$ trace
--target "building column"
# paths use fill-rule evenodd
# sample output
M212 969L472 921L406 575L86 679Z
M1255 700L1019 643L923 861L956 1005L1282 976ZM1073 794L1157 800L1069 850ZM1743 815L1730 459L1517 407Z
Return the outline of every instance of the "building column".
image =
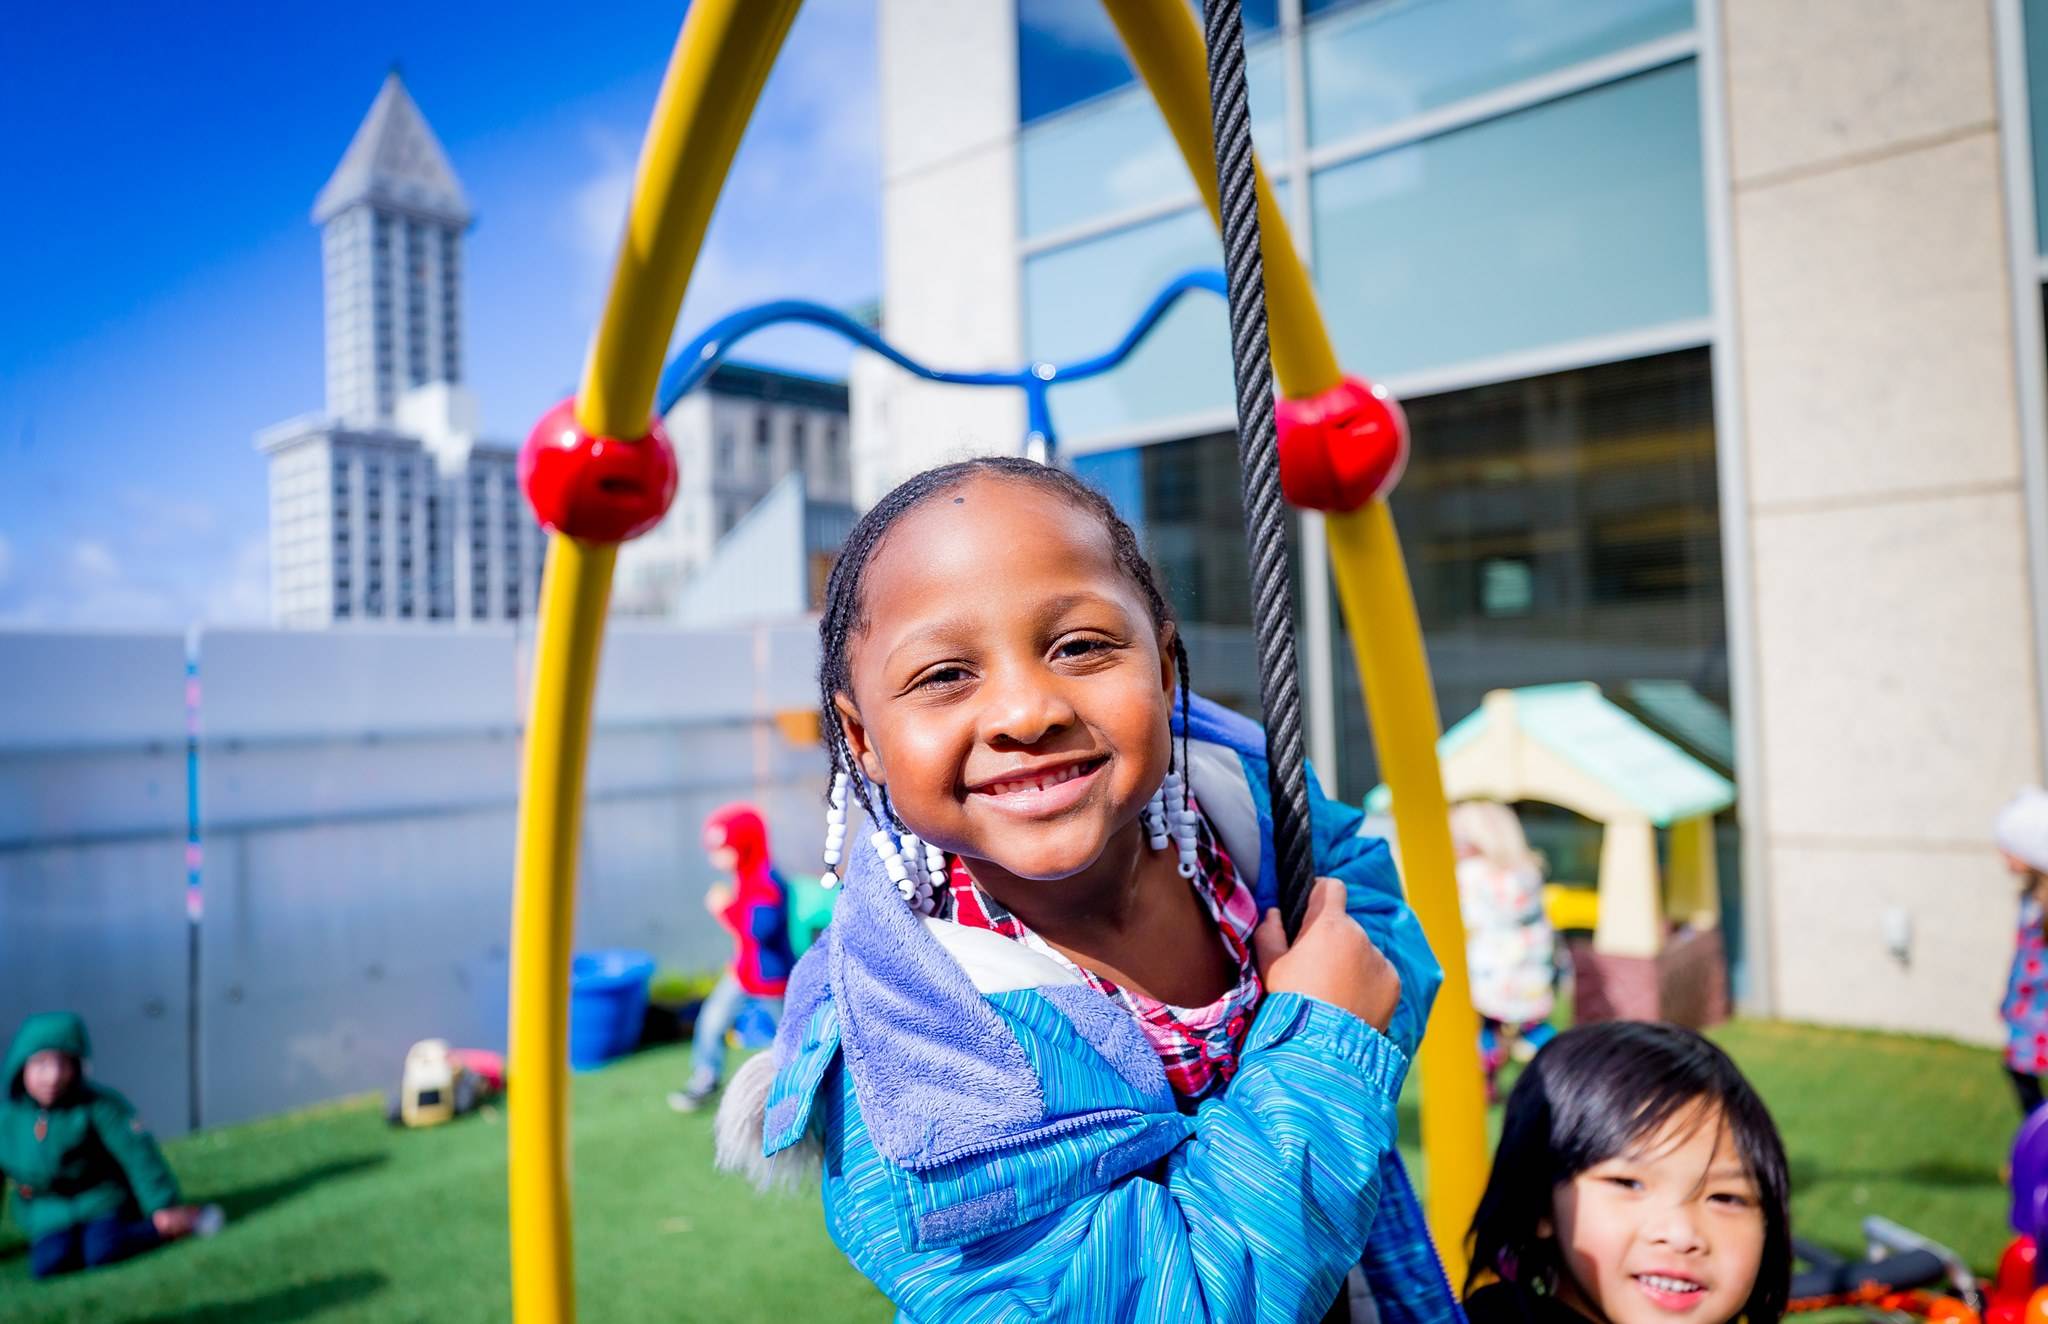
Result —
M2009 256L1991 5L1931 0L1720 0L1703 39L1719 42L1726 141L1727 258L1732 296L1721 345L1741 383L1739 509L1730 512L1731 564L1751 567L1755 784L1741 787L1767 885L1745 928L1766 933L1778 1015L1995 1040L2003 948L2009 943L2014 893L1987 841L1991 816L2017 785L2039 776L2040 756L2012 315L2015 272ZM1926 939L1903 963L1886 954L1885 916L1902 910Z
M1017 62L1015 9L1010 4L962 4L954 0L892 0L877 7L877 38L882 100L883 335L910 356L934 367L968 370L1014 370L1023 358L1020 268L1017 253ZM973 454L1017 453L1026 425L1021 391L936 385L919 380L868 354L855 364L852 385L864 397L853 413L854 501L865 508L912 472Z

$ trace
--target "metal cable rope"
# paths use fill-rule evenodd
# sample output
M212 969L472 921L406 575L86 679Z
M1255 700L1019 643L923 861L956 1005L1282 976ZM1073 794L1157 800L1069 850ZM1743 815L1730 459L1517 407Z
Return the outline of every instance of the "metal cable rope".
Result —
M1205 25L1234 375L1244 522L1250 558L1254 627L1261 684L1281 907L1290 937L1299 929L1314 878L1286 525L1289 512L1280 488L1256 180L1245 65L1240 0L1205 0Z

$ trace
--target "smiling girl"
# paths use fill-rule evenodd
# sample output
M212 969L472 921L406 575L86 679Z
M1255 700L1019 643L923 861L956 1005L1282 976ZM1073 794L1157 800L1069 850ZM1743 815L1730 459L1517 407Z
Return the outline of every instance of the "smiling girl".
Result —
M1775 1125L1753 1089L1719 1048L1692 1032L1663 1024L1612 1022L1567 1030L1539 1051L1510 1094L1492 1174L1471 1228L1472 1271L1465 1308L1473 1324L1727 1324L1777 1324L1788 1298L1791 1257L1786 1160Z
M1290 1321L1319 1318L1341 1290L1373 1296L1385 1324L1445 1324L1457 1314L1394 1146L1396 1098L1441 975L1402 896L1384 841L1358 836L1361 814L1310 792L1317 889L1292 945L1279 925L1263 734L1253 724L1192 696L1177 626L1131 532L1103 497L1065 472L1021 460L985 458L919 474L876 505L853 531L830 579L821 627L821 690L835 776L826 847L828 867L841 863L849 800L869 810L872 832L852 841L835 921L793 974L776 1049L742 1068L720 1113L721 1160L763 1176L808 1149L820 1160L828 1231L909 1320Z

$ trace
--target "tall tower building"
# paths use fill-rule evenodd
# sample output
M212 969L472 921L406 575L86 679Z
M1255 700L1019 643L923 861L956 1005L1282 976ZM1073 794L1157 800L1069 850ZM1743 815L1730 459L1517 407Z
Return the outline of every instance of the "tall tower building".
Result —
M479 438L477 403L462 381L461 244L473 214L451 164L396 71L391 72L316 202L311 217L321 227L324 262L327 410L264 430L256 444L270 459L270 574L274 619L287 626L322 627L363 623L492 623L532 616L545 544L516 484L516 446Z
M394 68L389 74L335 171L316 199L312 219L322 227L326 310L326 386L328 415L347 425L365 427L392 424L399 400L408 389L438 382L462 382L461 237L473 220L467 199L442 148Z
M480 437L478 402L463 381L462 242L474 213L442 147L395 70L387 77L312 209L323 240L327 409L264 429L255 442L269 460L271 614L280 626L315 628L400 625L470 626L528 619L535 615L546 544L517 484L517 444ZM671 411L669 421L685 480L663 525L621 552L615 595L622 612L674 615L684 581L711 561L716 545L791 474L802 474L801 549L792 544L789 575L761 575L786 590L801 572L817 582L852 520L845 384L729 363ZM735 600L749 601L746 558L734 552Z

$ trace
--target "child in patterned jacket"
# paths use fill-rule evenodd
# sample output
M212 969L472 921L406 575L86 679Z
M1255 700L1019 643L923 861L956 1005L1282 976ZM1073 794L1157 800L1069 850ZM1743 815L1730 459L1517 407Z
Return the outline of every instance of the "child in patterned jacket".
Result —
M835 772L826 861L847 871L834 922L794 973L775 1050L741 1069L720 1112L721 1159L765 1178L807 1152L821 1165L827 1229L910 1321L1291 1321L1320 1319L1340 1293L1370 1297L1383 1324L1449 1324L1458 1314L1394 1146L1396 1100L1440 976L1381 841L1358 835L1363 815L1309 790L1316 890L1291 944L1280 926L1263 733L1249 721L1190 695L1186 655L1170 611L1130 529L1102 496L1065 472L1019 459L981 459L922 473L883 499L854 529L830 579L821 627L821 690ZM869 812L871 832L847 848L848 795Z
M2020 880L2015 950L2001 1013L2007 1029L2005 1068L2013 1083L2023 1116L2029 1116L2043 1104L2042 1074L2048 1071L2048 888L2048 791L2030 786L2022 789L1997 817L1993 836L2009 870Z

